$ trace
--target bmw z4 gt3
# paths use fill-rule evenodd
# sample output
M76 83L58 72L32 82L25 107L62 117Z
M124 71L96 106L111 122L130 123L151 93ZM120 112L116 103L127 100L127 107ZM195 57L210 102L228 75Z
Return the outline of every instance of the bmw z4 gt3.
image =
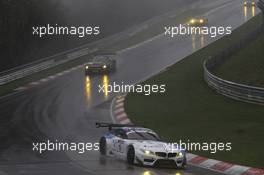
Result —
M185 150L178 148L174 147L170 147L170 144L165 142L161 141L159 137L155 132L150 129L136 126L132 125L110 124L106 123L96 123L96 127L108 127L109 131L102 136L99 143L100 151L101 154L104 155L114 156L127 161L128 164L137 164L145 166L153 166L172 167L185 168L186 164L186 155Z

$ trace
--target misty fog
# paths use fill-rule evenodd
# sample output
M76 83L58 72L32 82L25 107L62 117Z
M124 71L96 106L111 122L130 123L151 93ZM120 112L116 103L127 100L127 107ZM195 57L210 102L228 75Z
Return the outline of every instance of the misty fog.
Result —
M72 24L87 25L91 24L98 25L102 26L107 33L111 33L115 31L119 31L130 26L138 23L153 17L154 16L162 14L172 10L177 9L183 8L189 5L189 2L196 2L193 0L59 0L67 10L67 20Z
M197 2L194 0L44 0L0 0L0 37L4 39L0 43L0 57L2 58L1 63L0 70L4 70L16 66L23 64L67 50L93 41L124 30L129 27L135 25L144 21L172 10L179 9L189 6L193 2ZM71 25L82 26L100 26L100 37L87 37L83 38L64 36L50 36L39 38L32 36L32 26L39 25L46 25L49 24Z

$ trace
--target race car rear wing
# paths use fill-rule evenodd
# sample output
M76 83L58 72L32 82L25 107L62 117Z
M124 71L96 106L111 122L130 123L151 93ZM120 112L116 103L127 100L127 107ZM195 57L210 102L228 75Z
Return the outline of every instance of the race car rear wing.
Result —
M112 130L112 128L125 127L140 127L132 124L120 124L106 123L97 123L99 122L95 123L97 129L98 128L106 127L109 129L107 130Z

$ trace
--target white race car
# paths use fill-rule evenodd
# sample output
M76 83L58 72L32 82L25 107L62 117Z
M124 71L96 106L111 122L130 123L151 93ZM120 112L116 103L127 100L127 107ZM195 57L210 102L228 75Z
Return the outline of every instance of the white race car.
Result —
M121 159L126 160L128 164L136 164L146 166L172 167L179 168L186 168L186 154L185 150L178 148L174 145L161 141L159 137L155 132L150 129L131 125L112 124L106 123L96 123L96 127L108 127L109 131L101 137L99 144L100 146L100 154L105 155L114 156Z

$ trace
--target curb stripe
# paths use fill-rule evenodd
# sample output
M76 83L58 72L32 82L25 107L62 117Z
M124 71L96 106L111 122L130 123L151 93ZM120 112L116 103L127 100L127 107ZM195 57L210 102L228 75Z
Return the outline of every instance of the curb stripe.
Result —
M229 175L264 175L264 169L251 168L249 167L237 165L232 164L224 162L218 160L210 159L193 154L189 153L187 153L186 158L187 156L187 160L191 165L199 167L208 169L214 171L220 172ZM125 99L125 95L121 95L116 97L115 97L113 102L115 103L111 108L114 114L113 118L114 117L118 123L123 124L132 124L125 111L124 104Z
M236 165L234 165L234 166L230 168L225 171L226 174L235 174L239 175L244 172L246 172L249 168L248 167L244 167Z
M45 78L43 78L33 82L30 82L24 86L19 87L13 90L16 91L24 91L39 85L43 83L45 83L49 81L57 78L61 76L71 72L78 69L83 67L83 66L87 64L85 63L86 64L79 65L75 67L73 67L67 70L65 70L62 72L57 73L53 75L48 76Z
M224 171L232 167L233 165L233 164L222 162L220 162L211 167L212 169L220 171Z
M189 161L194 158L198 156L190 153L188 153L187 156L187 161Z
M119 103L114 107L117 108L125 106L124 105L124 103Z
M127 118L127 115L124 113L121 114L117 116L116 117L116 118L118 121L123 118Z
M127 116L125 112L123 111L119 112L114 114L117 116L123 115Z
M209 159L205 161L200 164L202 167L209 168L220 162L221 161Z
M130 122L130 120L128 119L126 119L119 122L122 124L129 124Z
M124 108L119 108L115 110L114 113L117 114L121 112L124 112Z
M122 116L119 118L118 119L119 122L124 120L128 119L126 116Z
M199 164L209 159L207 158L198 156L190 160L190 163L195 164Z
M121 99L116 100L116 103L119 103L124 102L125 99L123 98L119 98Z
M240 175L264 175L264 170L255 168L251 168L249 169L245 172L242 174Z
M44 78L39 81L43 82L46 82L50 79Z
M24 86L17 88L16 87L15 91L23 91L27 89L27 87L22 87Z
M31 85L35 86L39 84L39 82L32 82L28 84Z
M57 74L59 76L61 76L65 73L62 72Z

